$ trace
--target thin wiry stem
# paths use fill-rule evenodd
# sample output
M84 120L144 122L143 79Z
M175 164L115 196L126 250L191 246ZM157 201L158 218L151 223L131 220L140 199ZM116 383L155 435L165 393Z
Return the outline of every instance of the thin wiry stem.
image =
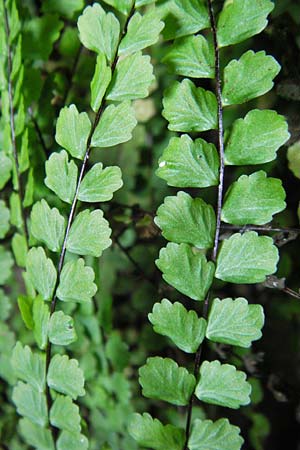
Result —
M16 188L17 194L19 198L21 214L23 234L26 242L28 248L28 230L23 206L24 192L21 176L19 164L17 145L16 141L14 112L13 97L13 84L11 75L12 73L12 51L10 43L10 28L8 14L6 6L4 0L3 1L4 19L5 27L5 31L7 43L7 75L9 104L10 124L11 139L12 143L13 157L15 166L16 180Z
M214 241L214 245L212 253L212 261L216 261L219 245L219 241L221 226L221 214L223 198L224 180L224 170L225 166L224 161L224 136L223 117L221 76L220 65L220 54L217 37L217 30L214 11L213 9L212 0L208 0L208 5L211 29L212 30L215 56L215 71L216 93L218 109L217 110L218 132L218 146L220 166L219 171L218 197L217 201L216 228ZM186 431L185 429L186 437L184 450L188 450L188 442L190 434L192 413L194 398L194 392L190 399L187 412ZM203 342L198 349L195 357L194 374L197 380L203 352ZM210 293L208 293L204 302L203 311L203 316L206 320L208 316Z
M81 183L86 170L91 150L91 146L92 138L101 118L106 105L105 94L97 112L88 137L85 152L76 186L74 197L72 202L64 237L57 270L57 280L53 296L51 300L50 315L52 315L55 311L57 299L56 292L60 281L60 277L64 262L66 251L67 240L68 240L70 230L76 214L76 209L78 201L78 196ZM118 49L124 35L126 34L129 22L135 11L135 1L125 23L124 29L120 36L116 52L116 54L111 66L112 76L118 61ZM52 346L50 341L48 339L46 350L46 374L48 373L51 357L51 350ZM49 387L46 384L46 393L48 412L49 412L52 405L52 401ZM53 429L50 424L53 435Z

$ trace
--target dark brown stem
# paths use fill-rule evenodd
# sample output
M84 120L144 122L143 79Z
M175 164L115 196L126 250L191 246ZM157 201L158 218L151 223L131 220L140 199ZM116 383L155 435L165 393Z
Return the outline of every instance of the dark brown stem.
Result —
M56 292L60 281L60 277L66 253L66 246L70 230L76 214L76 209L78 201L78 196L81 182L85 173L91 150L91 144L93 135L98 125L106 105L105 95L97 112L87 140L86 149L79 175L73 200L71 206L61 251L58 264L57 273L57 279L52 300L51 298L50 315L51 315L55 312L57 297ZM135 1L125 23L123 32L121 34L118 44L115 57L112 63L111 68L113 74L118 61L118 49L124 35L126 34L129 22L135 11ZM46 374L48 373L51 357L51 350L52 346L50 341L48 339L46 350ZM49 412L52 405L52 401L49 387L46 384L46 393L48 412ZM53 434L53 430L51 426L52 432ZM108 90L110 86L106 89Z
M28 239L29 235L23 206L24 192L19 165L19 163L17 147L15 131L15 122L14 115L15 113L13 103L13 85L11 76L12 70L12 51L11 46L9 41L10 37L10 28L8 14L4 0L3 1L4 17L5 27L5 31L7 43L8 64L7 68L8 86L9 107L10 119L10 125L11 137L16 176L16 190L19 198L21 214L22 224L23 233L28 247Z
M212 0L208 0L208 5L211 29L212 30L215 56L215 76L216 88L215 86L218 107L217 111L218 131L218 145L220 166L219 171L219 179L218 190L217 207L216 228L214 241L214 245L212 253L212 261L216 261L219 244L219 240L221 227L221 214L223 198L224 180L224 170L225 166L224 161L223 111L222 102L222 89L221 82L220 59L220 54L217 37L217 30L214 12L212 2ZM185 433L186 437L185 441L184 450L188 450L188 442L190 434L192 413L194 398L194 392L191 397L188 405L186 427ZM203 352L203 347L204 343L202 343L198 349L195 357L194 374L197 380ZM203 311L203 316L206 320L208 316L210 293L208 293L204 302Z

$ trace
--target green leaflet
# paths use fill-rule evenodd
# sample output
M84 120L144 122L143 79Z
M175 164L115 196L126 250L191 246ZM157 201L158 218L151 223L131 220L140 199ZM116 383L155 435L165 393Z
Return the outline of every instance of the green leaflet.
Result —
M23 222L22 221L21 208L19 195L15 192L13 192L10 196L10 220L11 224L16 226L18 229L22 229Z
M34 388L30 385L19 381L17 385L13 388L12 399L15 404L17 408L17 412L21 415L28 418L34 423L41 426L45 426L47 423L47 412L46 399L45 395L40 392Z
M277 249L273 243L272 237L260 236L254 231L250 231L243 234L235 233L230 238L225 240L222 245L218 256L215 277L219 279L233 283L259 283L265 281L267 275L273 274L276 270L276 266L279 258Z
M288 147L287 155L288 161L288 166L290 170L291 170L295 177L300 178L300 142L298 141L292 145Z
M109 62L112 62L115 56L119 39L120 29L120 24L116 17L111 13L106 14L103 8L97 2L92 6L88 6L78 20L79 37L82 43L85 47L98 53L104 53L106 56Z
M289 138L288 126L284 117L271 110L256 110L249 111L244 119L239 119L235 121L225 147L225 158L226 164L238 165L255 164L259 164L271 161L276 158L276 152Z
M64 150L59 153L52 153L48 160L46 161L45 166L46 174L45 183L47 187L57 194L60 199L70 204L72 203L75 194L77 179L78 170L76 164L72 159L69 163L68 160L68 153Z
M25 236L18 233L15 233L12 239L12 247L14 255L15 258L18 266L21 267L26 267L26 262L27 254L28 250L26 241Z
M180 190L176 196L170 196L166 197L164 203L159 207L154 221L162 231L162 234L167 240L178 243L186 243L191 244L200 249L207 249L213 246L216 223L215 213L213 207L207 204L200 198L193 199L190 195Z
M157 0L157 8L161 16L165 23L165 27L163 33L164 38L168 40L195 33L205 28L209 28L209 18L207 8L204 0Z
M168 128L173 131L189 132L196 131L204 131L214 129L217 127L217 101L215 95L210 91L208 91L200 87L198 88L194 85L192 81L188 79L184 79L181 83L176 81L164 92L163 104L164 108L162 114L169 123Z
M40 296L37 296L33 301L32 314L33 312L33 324L34 336L37 344L41 350L45 349L47 344L48 330L50 315L48 304L47 306Z
M3 239L8 231L10 227L9 221L10 217L10 212L9 210L6 206L4 201L2 200L0 200L0 239Z
M179 75L195 78L214 78L215 72L214 50L212 44L205 39L203 35L198 35L194 36L189 36L175 40L171 48L163 59L163 62L167 64L172 72Z
M233 365L223 364L216 360L211 362L205 361L202 364L200 368L200 380L196 387L195 394L198 399L207 403L218 405L235 409L237 409L242 405L247 405L250 401L251 385L246 380L246 375L244 372L237 370Z
M93 269L85 265L84 259L80 258L66 263L63 267L60 278L60 282L57 291L57 296L61 301L68 302L77 302L82 303L90 301L97 291L97 286L93 283L95 276Z
M74 158L83 159L86 150L88 137L91 129L91 124L88 116L86 112L79 113L75 105L73 104L68 107L67 106L61 109L59 116L57 120L55 138L57 143L69 152Z
M193 424L192 431L190 436L188 445L190 450L205 450L210 449L215 450L219 449L226 450L240 450L244 441L240 434L240 429L233 425L231 425L227 419L222 418L213 423L211 420L204 420L196 419Z
M20 432L22 436L28 445L32 446L38 450L54 450L54 446L51 431L33 423L26 418L22 418L19 422Z
M65 230L65 221L64 217L60 214L57 208L50 208L47 202L43 199L39 202L35 203L32 209L31 213L31 217L30 230L33 236L39 241L45 243L48 248L56 253L60 250L64 236Z
M42 4L42 8L43 12L59 13L61 15L65 17L70 19L73 17L74 13L81 10L84 6L84 0L64 0L64 3L59 0L44 0Z
M12 365L15 373L17 377L23 381L28 382L30 385L41 393L44 391L45 385L45 361L40 355L36 353L32 353L31 349L27 345L23 347L21 343L17 342L14 348L11 360Z
M53 263L51 259L47 258L44 249L41 247L33 247L28 253L27 257L26 268L28 274L33 285L36 290L40 293L44 300L50 300L53 294L56 282L57 275L56 270Z
M186 244L181 244L169 243L165 248L161 249L158 260L156 260L156 265L163 273L163 277L165 281L174 287L180 292L195 300L204 300L207 292L211 285L214 274L214 264L211 262L207 262L206 257L199 251Z
M164 425L157 419L153 419L148 413L144 413L143 415L135 413L132 418L129 425L129 433L138 443L140 445L144 447L148 447L155 450L182 450L185 438L184 434L184 430L178 428L171 425Z
M123 14L126 15L129 13L133 4L133 0L104 0L105 3L112 6L117 10ZM134 3L136 3L136 6L138 6L139 0L138 0Z
M233 60L224 68L224 85L222 93L223 105L241 104L266 93L273 88L273 80L280 70L280 66L272 56L267 56L264 50L256 53L251 50L249 50L241 56L240 60Z
M153 325L154 331L168 337L182 350L188 353L196 353L205 336L206 324L206 319L198 317L195 311L188 311L181 303L177 302L173 304L168 299L164 299L159 303L155 303L153 310L148 316L150 321Z
M248 304L247 300L243 298L238 298L234 300L230 298L220 299L216 298L213 302L209 315L208 324L206 332L207 338L215 342L217 342L244 347L250 347L252 342L260 338L262 334L261 329L264 323L264 315L262 306L258 305Z
M88 442L87 438L83 435L79 433L73 433L75 432L70 433L69 431L63 431L60 435L57 441L57 450L66 450L73 449L88 450Z
M97 257L100 257L103 251L111 245L111 241L110 237L111 233L108 222L103 217L103 212L99 209L91 212L88 210L84 210L77 215L71 227L66 246L67 250L78 255L89 255Z
M68 431L72 433L80 432L81 428L80 423L79 407L73 403L71 398L67 396L61 395L57 395L57 396L51 408L50 413L50 423L57 428Z
M226 194L221 217L224 222L239 225L245 225L249 224L262 225L272 220L273 215L285 209L286 205L285 200L285 192L282 186L281 180L274 178L268 177L264 171L258 171L249 176L245 175L240 176L237 181L232 184Z
M59 20L57 15L51 14L44 14L43 16L31 18L31 20L25 22L22 35L23 37L23 44L22 48L23 58L33 61L36 60L41 60L46 61L48 58L52 50L54 42L59 38L60 31L63 27L63 22Z
M102 202L111 200L114 192L121 188L123 185L121 170L118 166L114 166L103 168L103 163L97 163L92 167L84 177L80 185L79 192L78 196L79 200L87 202Z
M163 154L159 160L159 167L156 172L159 177L165 179L169 186L182 187L206 187L218 184L218 180L219 160L216 148L213 144L210 144L199 138L194 141L187 135L185 134L180 137L171 138L168 147L164 150Z
M0 189L1 191L11 177L12 163L11 159L7 156L5 155L3 151L1 151L0 154Z
M111 80L111 69L106 63L106 59L104 54L100 53L97 57L95 71L90 87L91 87L91 105L92 109L96 112L100 107L104 96L108 86Z
M57 354L52 357L49 368L47 378L47 382L49 387L61 393L68 395L76 400L78 396L82 396L85 395L84 384L84 378L82 370L78 366L78 361L74 359L69 359L68 355L61 355Z
M11 275L11 269L13 265L13 261L12 256L10 252L5 250L5 249L1 244L0 246L0 285L3 285Z
M52 344L66 346L77 340L77 336L74 327L74 323L72 317L68 316L62 311L57 311L52 314L50 318L49 325L48 333L49 339Z
M144 15L140 15L138 12L134 14L129 23L128 26L127 32L120 44L118 52L119 55L128 55L143 49L156 43L159 37L160 33L164 27L164 23L160 19L160 17L155 8L151 10L147 11Z
M93 135L92 140L92 146L97 147L109 147L126 142L131 139L133 130L137 123L132 106L126 101L116 106L114 105L110 105L105 109Z
M22 295L18 297L18 305L23 321L25 325L28 329L33 330L34 326L33 319L32 310L33 300L32 298L27 296Z
M120 59L117 64L110 84L106 98L109 100L118 101L123 101L147 97L150 84L154 80L153 71L153 67L150 62L150 56L144 55L140 52L138 52L123 59Z
M274 7L274 3L269 0L233 0L233 1L225 3L217 24L217 33L218 43L220 47L238 43L245 40L250 37L261 32L267 25L267 17Z
M139 381L143 389L143 395L146 397L163 400L170 403L180 406L187 405L192 394L196 383L195 377L187 371L187 369L183 367L179 367L176 362L169 358L153 357L155 358L148 358L146 364L139 369Z
M4 321L9 317L12 306L11 302L10 302L8 297L5 294L3 290L4 289L0 289L0 320L3 321Z

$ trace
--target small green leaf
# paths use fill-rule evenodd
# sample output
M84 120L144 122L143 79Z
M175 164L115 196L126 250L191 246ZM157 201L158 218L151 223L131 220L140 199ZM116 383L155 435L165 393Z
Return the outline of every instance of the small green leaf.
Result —
M118 52L119 55L126 55L131 54L138 51L150 46L156 43L159 37L160 33L164 27L164 23L160 19L160 17L155 9L147 11L144 15L140 15L137 11L133 16L129 22L127 32L120 44Z
M30 230L33 236L39 241L45 243L47 247L51 250L55 252L59 251L61 247L64 236L65 230L65 221L64 217L60 214L57 208L50 208L47 202L43 199L33 206L31 213L31 219Z
M24 418L19 421L20 433L22 437L23 437L27 444L33 447L38 450L54 450L54 446L52 436L50 430L42 427L33 423L29 419Z
M184 430L183 430L172 425L164 425L157 419L153 419L148 413L144 413L143 415L135 413L132 418L129 424L129 433L137 442L141 446L153 449L154 450L182 450L185 440Z
M198 317L195 311L188 311L181 303L177 302L173 304L168 299L164 299L159 303L155 303L153 310L148 316L150 321L153 325L155 332L168 337L182 350L188 353L196 353L205 336L206 324L206 319Z
M12 239L12 247L16 262L19 267L26 267L26 261L28 249L26 240L25 236L20 234L21 233L15 233Z
M212 341L243 347L250 347L252 341L260 339L261 335L262 335L261 330L264 324L264 315L262 306L258 305L248 304L247 300L243 298L237 298L234 300L230 298L220 299L216 298L213 302L209 315L208 324L206 332L206 337Z
M109 105L104 111L92 138L92 146L97 147L109 147L126 142L131 139L133 130L137 123L134 113L134 110L130 104L130 102L123 102L117 106L113 105Z
M205 361L202 364L200 368L200 380L196 387L195 394L198 399L207 403L237 409L242 405L247 405L250 401L251 385L246 380L246 375L244 372L237 370L233 365L223 364L216 360L211 362Z
M24 133L22 135L21 145L21 149L19 157L19 169L20 173L24 173L25 171L29 169L30 165L29 157L28 142L28 128L26 128Z
M5 155L3 151L0 151L0 189L1 191L11 177L12 163L11 159L7 156Z
M9 210L6 206L4 201L2 200L0 200L0 239L3 239L8 231L10 227L9 221L10 217L10 212Z
M215 146L199 138L194 141L187 135L183 135L180 137L171 138L170 143L159 160L159 167L156 172L159 177L165 179L169 186L182 187L204 187L213 186L218 184L218 179L219 159Z
M288 166L290 170L291 170L295 177L300 178L300 141L296 141L294 144L288 147L287 155L288 161Z
M11 253L9 251L5 250L4 246L0 245L0 285L3 285L11 275L11 269L13 265L13 261Z
M50 319L48 333L49 339L52 344L65 346L70 344L75 341L76 341L77 337L76 332L74 328L74 323L72 317L68 316L62 311L57 311L52 314Z
M276 60L271 56L267 56L264 50L256 53L251 50L249 50L241 56L240 60L233 60L224 68L224 87L222 93L223 104L224 106L243 103L266 93L272 89L273 85L273 80L280 71L280 66Z
M103 163L98 163L93 166L85 176L82 181L80 185L78 198L82 201L89 202L102 202L111 200L114 192L121 188L123 185L121 170L118 166L114 166L103 168Z
M50 413L50 422L54 427L74 433L80 432L81 428L80 423L81 419L79 413L79 407L73 403L71 398L67 396L61 395L57 395L57 396L51 408Z
M23 207L26 208L32 205L34 200L33 198L34 196L34 191L35 185L33 172L33 168L30 168L27 179L27 181L24 198L23 201Z
M103 8L97 2L91 6L87 6L78 20L79 37L84 46L89 49L98 53L104 53L109 61L112 62L116 52L119 39L120 29L120 24L116 17L111 13L106 14Z
M207 249L213 246L216 223L215 213L213 207L207 204L200 198L193 199L190 195L180 190L176 196L170 196L166 197L164 203L159 207L154 221L162 231L162 234L167 240L178 243L186 243L191 244L200 249Z
M11 360L12 366L17 377L23 381L28 382L31 386L37 390L42 393L45 387L45 362L40 355L32 352L29 346L24 346L18 341L15 346L13 351Z
M218 45L221 47L238 43L243 41L256 34L260 33L267 25L267 17L274 7L274 3L269 0L233 0L233 1L225 3L218 20L217 29Z
M31 17L31 19L24 22L24 27L22 31L23 41L23 59L33 61L40 60L47 61L52 50L54 42L59 38L60 32L64 25L64 22L59 20L58 16L55 14L44 14L40 17Z
M269 222L273 219L273 215L285 209L286 205L285 200L285 192L282 186L281 180L274 178L268 177L264 171L258 171L248 176L244 175L240 176L237 181L232 184L226 194L221 217L224 222L237 225L248 225L246 224L262 225Z
M153 67L150 62L150 55L144 55L140 52L138 52L118 61L106 98L109 100L118 101L123 101L137 99L147 97L150 84L154 80L153 71Z
M23 225L21 209L20 198L17 192L12 192L12 193L9 200L10 204L10 220L11 224L16 226L18 229L22 229Z
M27 258L26 269L32 283L36 290L40 293L44 300L50 300L53 294L56 282L57 275L56 270L53 263L51 259L47 258L44 249L41 247L33 247L28 253Z
M194 36L189 36L175 40L173 45L166 55L163 59L163 62L169 66L172 72L178 75L195 78L214 78L215 74L215 69L214 52L212 44L205 39L203 35L198 35Z
M60 199L66 202L71 204L73 200L75 194L78 170L76 165L74 161L68 162L68 156L67 152L63 150L59 153L52 153L52 154L45 164L46 170L46 174L45 183L47 187L57 194Z
M16 406L18 414L28 418L34 423L41 426L45 426L48 420L47 411L46 399L45 395L40 392L34 388L30 385L19 381L17 385L13 390L12 399Z
M100 210L95 210L91 212L88 210L84 210L77 215L71 227L66 246L67 250L78 255L89 255L97 257L100 257L103 251L111 245L111 241L110 237L111 233L108 222L103 217L103 212Z
M244 283L248 284L255 283L259 283L265 281L267 275L273 274L276 270L276 266L279 258L277 249L273 242L272 238L265 236L259 236L255 231L250 231L243 234L235 233L228 239L226 239L223 243L217 259L217 265L215 277L221 280L239 284Z
M31 330L34 328L33 315L32 308L33 304L33 300L32 298L27 296L22 295L18 297L18 306L24 323L27 328Z
M60 435L57 441L57 450L68 450L73 449L88 450L88 439L83 435L79 433L73 433L75 432L70 433L69 431L63 431Z
M49 367L47 378L47 382L49 387L61 393L68 395L76 400L77 397L85 395L84 384L84 378L82 370L78 366L78 361L74 359L69 359L68 355L62 355L56 354L51 360Z
M198 88L194 85L192 81L188 79L184 79L181 83L176 81L164 92L163 104L164 108L162 114L169 123L168 128L173 131L189 132L198 131L204 131L214 129L217 127L217 101L215 95L210 91L208 91L200 87Z
M284 117L271 110L252 110L246 115L244 119L239 119L234 122L233 127L226 144L225 153L225 158L226 164L237 165L259 164L271 161L276 158L276 151L288 140L290 136L287 123Z
M97 290L97 286L93 283L95 276L93 269L90 267L85 265L84 259L80 258L66 263L63 267L60 278L60 282L57 291L57 296L61 301L68 302L77 302L82 303L89 302L95 294Z
M106 59L104 54L100 53L97 57L95 71L90 87L91 87L91 105L92 109L96 112L100 107L108 86L111 80L111 68L106 65Z
M165 27L163 33L164 38L168 40L187 35L193 34L210 26L209 19L208 10L204 0L158 0L157 7L161 16L165 23Z
M199 251L186 244L180 244L170 243L160 251L159 258L156 262L157 267L163 272L163 279L168 283L174 287L180 292L195 300L204 300L206 294L212 283L214 272L214 264L211 262L207 262L206 257Z
M118 11L127 16L131 9L133 4L133 0L104 0L105 3L111 6L117 10ZM137 8L138 0L134 3Z
M153 357L155 358L148 358L146 364L139 369L139 381L143 389L143 395L148 398L159 399L180 406L187 405L194 390L196 382L195 377L187 371L187 369L183 367L179 367L176 362L169 358Z
M88 137L91 129L91 124L88 116L86 112L79 113L75 105L71 104L69 107L65 107L61 109L59 116L57 120L55 138L58 144L68 151L74 158L83 159L86 150Z
M34 300L32 309L33 313L34 335L36 342L40 349L45 349L47 344L48 332L50 314L48 305L44 302L40 296L37 296Z
M216 450L220 449L225 450L240 450L244 441L240 434L240 430L237 426L231 425L227 419L223 418L216 421L195 419L192 429L188 444L189 450Z

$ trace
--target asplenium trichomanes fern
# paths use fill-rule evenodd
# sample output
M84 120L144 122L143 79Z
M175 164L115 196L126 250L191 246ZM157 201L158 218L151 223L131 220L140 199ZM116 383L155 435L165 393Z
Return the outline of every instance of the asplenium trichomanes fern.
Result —
M104 250L111 245L111 230L98 204L111 200L113 193L122 186L121 171L117 166L103 168L102 162L89 166L89 158L93 148L106 148L128 141L136 124L132 100L147 97L150 84L154 79L150 57L141 53L143 49L156 42L163 25L154 8L142 15L135 11L137 7L148 2L143 0L122 2L122 4L109 0L108 4L114 6L120 13L120 22L114 13L108 12L98 3L87 7L78 20L79 37L83 45L97 54L95 71L91 84L91 94L92 122L86 112L79 112L75 104L62 109L57 120L55 140L63 149L51 154L45 165L45 184L63 202L70 206L66 218L57 208L53 208L43 199L34 204L30 218L30 238L37 244L29 250L26 262L26 273L36 293L23 310L27 324L32 328L39 351L35 351L19 342L15 346L12 357L12 364L19 381L12 396L18 412L23 417L20 422L20 431L26 443L38 449L59 450L88 449L88 440L81 430L82 424L79 408L75 401L85 394L83 373L76 359L70 359L64 348L76 340L76 328L71 314L77 304L85 306L90 304L97 289L94 271L90 265L91 257L99 258Z
M197 86L188 77L174 83L165 91L163 116L168 120L170 130L184 134L172 138L159 161L157 175L167 181L168 185L178 188L204 188L217 185L217 200L215 209L200 198L195 198L183 191L167 198L157 211L156 223L169 243L162 249L156 262L166 282L191 299L203 303L202 318L193 310L187 310L179 301L173 304L167 298L155 304L149 318L156 332L168 337L183 351L195 355L193 374L170 358L150 357L139 373L144 396L187 407L185 430L161 423L147 414L135 415L130 427L130 432L140 445L158 450L202 450L210 448L226 450L239 450L243 442L239 428L233 425L225 418L216 421L192 419L193 404L196 398L205 403L236 409L250 402L251 387L246 378L246 374L230 364L222 364L217 360L203 360L203 347L205 340L243 347L250 347L252 342L260 338L264 319L263 307L243 298L212 298L213 278L226 282L239 284L263 282L267 276L275 272L278 260L278 251L271 238L254 231L236 232L220 243L221 223L225 222L238 230L246 225L259 226L271 221L273 216L285 208L285 194L280 180L270 177L262 170L241 176L224 191L225 166L263 164L275 159L278 148L286 142L289 136L285 119L274 111L254 109L233 123L230 129L224 131L223 110L229 106L245 103L269 91L280 68L275 59L264 52L247 51L237 60L232 60L222 69L222 49L242 41L262 31L267 23L267 17L274 5L270 0L234 0L225 2L222 10L216 20L212 0L192 2L181 0L181 9L174 8L174 17L166 21L166 37L174 41L164 60L178 76L213 79L215 93ZM194 134L215 129L217 146ZM200 34L199 30L211 28L212 36Z

